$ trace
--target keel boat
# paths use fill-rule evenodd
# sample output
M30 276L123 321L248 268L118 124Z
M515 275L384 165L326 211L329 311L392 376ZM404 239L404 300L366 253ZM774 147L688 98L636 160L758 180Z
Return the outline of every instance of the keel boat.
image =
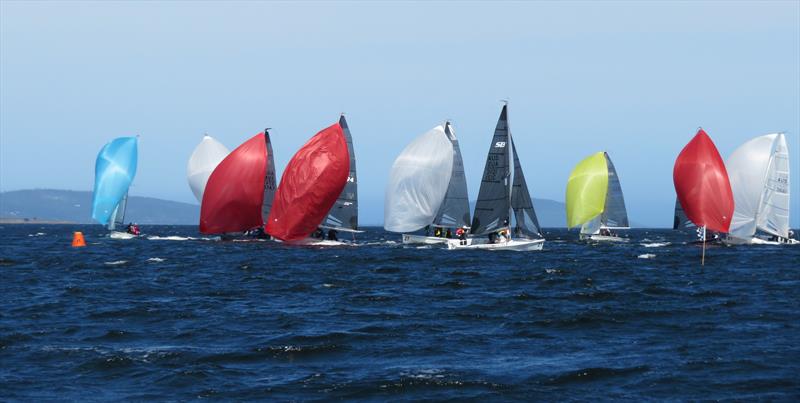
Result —
M800 244L797 240L791 238L789 226L790 191L789 173L790 169L788 148L784 133L775 133L754 138L737 148L728 159L726 164L735 202L735 206L729 234L723 241L728 244L768 244L773 245Z
M470 218L466 179L459 145L452 126L449 121L442 126L437 126L416 139L405 148L393 163L386 192L384 228L388 231L402 233L402 240L404 244L446 245L449 239L457 238L457 233L465 233L470 222Z
M125 231L124 226L129 188L136 174L138 154L138 137L121 137L113 140L105 145L100 151L96 159L95 176L92 204L92 218L101 224L106 226L109 231L109 237L117 239L130 239L139 235Z
M470 231L471 236L465 240L450 240L447 245L449 249L464 249L530 251L542 250L544 242L515 145L509 129L506 104L502 108L489 149Z
M598 152L581 161L573 170L568 181L566 197L566 212L568 229L581 225L580 239L602 242L624 242L628 240L614 234L611 230L628 229L629 225L623 194L618 176L614 166L606 152Z

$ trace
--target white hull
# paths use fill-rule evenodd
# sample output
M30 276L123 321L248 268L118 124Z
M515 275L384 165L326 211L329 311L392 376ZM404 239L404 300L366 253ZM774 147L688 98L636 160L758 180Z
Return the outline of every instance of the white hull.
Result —
M758 237L753 237L744 239L732 236L728 236L722 241L728 245L776 245L774 246L783 245L800 245L800 241L790 238L786 239L782 242L773 241L765 239Z
M286 242L278 239L273 239L275 242L284 243L291 245L314 246L332 247L345 246L354 246L355 244L347 242L332 240L312 238L305 238L305 239L297 241Z
M447 245L448 249L452 250L459 249L496 250L523 251L539 251L543 249L544 239L530 240L527 239L503 241L495 243L472 243L473 239L468 239L466 245L462 245L459 240L450 240Z
M605 242L628 242L629 239L616 236L607 236L596 234L586 235L588 234L580 234L580 240L588 241Z
M418 235L402 234L402 243L407 244L440 245L444 245L451 241L458 240L453 238L448 238Z
M111 231L109 235L110 238L115 239L131 239L136 238L139 236L125 232L113 231Z

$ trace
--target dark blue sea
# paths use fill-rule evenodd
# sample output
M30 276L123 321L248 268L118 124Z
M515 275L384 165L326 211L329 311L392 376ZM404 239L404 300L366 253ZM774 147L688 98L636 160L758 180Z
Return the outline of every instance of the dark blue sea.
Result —
M236 242L205 239L192 227L143 227L150 239L111 240L100 226L38 225L2 225L0 237L0 400L303 400L561 400L725 399L793 401L800 399L800 247L708 247L705 266L700 266L701 250L688 235L666 230L631 230L628 244L590 245L577 242L576 231L549 230L543 252L454 251L402 247L397 236L372 227L357 237L358 246L328 248L287 246L272 242ZM89 245L85 248L71 249L71 233L82 229Z

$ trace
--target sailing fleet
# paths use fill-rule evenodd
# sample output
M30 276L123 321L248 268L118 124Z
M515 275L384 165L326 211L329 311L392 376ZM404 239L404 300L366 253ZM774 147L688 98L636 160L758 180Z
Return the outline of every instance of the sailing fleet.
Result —
M277 182L270 128L253 136L232 151L206 134L187 160L187 183L201 205L199 231L225 238L260 238L291 244L335 246L351 244L358 232L358 184L353 139L343 113L337 122L315 134L294 154ZM397 234L405 245L427 245L454 250L542 251L545 243L509 124L508 104L504 104L491 139L474 209L471 213L466 177L458 139L449 120L418 136L401 151L392 164L385 191L384 230ZM674 230L694 229L703 245L709 240L733 245L754 244L798 244L789 230L789 153L783 133L760 135L737 148L725 163L707 133L701 128L677 156L672 175L676 192ZM587 242L625 242L629 239L617 232L630 228L620 178L607 152L599 151L581 160L571 172L566 189L567 228L580 227L579 238ZM119 137L106 144L97 155L91 218L107 227L110 237L127 239L138 236L138 229L123 231L128 192L137 171L138 137ZM353 237L351 242L339 240L345 233Z

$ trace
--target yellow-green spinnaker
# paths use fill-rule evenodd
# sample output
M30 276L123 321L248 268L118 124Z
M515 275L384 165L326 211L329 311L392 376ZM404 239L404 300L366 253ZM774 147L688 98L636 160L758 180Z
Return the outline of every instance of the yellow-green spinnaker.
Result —
M604 152L598 152L586 158L578 163L571 173L567 186L566 203L567 225L571 228L582 224L594 218L604 211L608 185L608 169Z

